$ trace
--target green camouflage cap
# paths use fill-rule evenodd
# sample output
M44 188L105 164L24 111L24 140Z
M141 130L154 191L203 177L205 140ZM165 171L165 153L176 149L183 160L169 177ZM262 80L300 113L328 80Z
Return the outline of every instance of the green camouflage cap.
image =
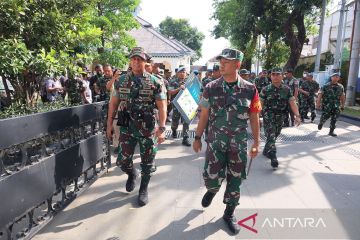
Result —
M331 77L335 76L339 76L340 78L341 74L338 72L334 72L329 76Z
M214 64L213 67L213 71L219 71L220 69L220 65L218 64Z
M239 72L240 75L247 75L251 73L246 69L241 69Z
M283 73L283 69L279 67L276 67L272 69L271 72L272 73Z
M144 49L141 47L136 47L132 49L129 55L129 58L131 58L135 56L139 56L140 57L146 61L150 59L151 57L147 54L146 54Z
M244 55L241 51L234 49L230 49L229 48L222 50L222 53L218 56L215 58L218 60L222 58L228 59L231 60L237 60L242 61L244 56Z

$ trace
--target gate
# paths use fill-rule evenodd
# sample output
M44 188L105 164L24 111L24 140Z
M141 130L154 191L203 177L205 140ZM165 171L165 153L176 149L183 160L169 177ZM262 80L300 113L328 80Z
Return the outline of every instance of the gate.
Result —
M104 129L104 121L103 110L105 102L79 106L43 113L8 119L0 120L0 239L8 239L29 238L38 229L73 200L81 189L84 183L96 178L98 174L111 165L109 146ZM16 224L26 225L24 229L17 230Z

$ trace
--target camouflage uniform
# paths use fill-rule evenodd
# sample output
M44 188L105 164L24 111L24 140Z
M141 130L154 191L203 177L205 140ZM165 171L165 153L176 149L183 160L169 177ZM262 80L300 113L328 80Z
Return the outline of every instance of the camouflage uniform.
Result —
M93 102L97 102L98 101L98 97L100 97L96 94L95 90L95 86L94 86L99 80L99 79L103 77L103 74L98 73L94 75L90 78L89 82L90 82L89 86L90 84L90 88L92 92L92 94Z
M262 78L257 77L256 79L255 77L254 83L256 87L258 92L260 93L262 89L266 86L267 86L272 82L266 77L260 77Z
M107 101L107 103L110 99L110 92L106 89L106 85L111 79L111 77L110 77L103 76L99 77L96 83L100 91L100 94L97 101Z
M75 105L82 104L81 93L84 89L83 88L83 83L81 79L76 78L74 79L68 79L65 84L65 86L67 90L68 96L68 100L71 104Z
M299 81L294 77L290 78L292 79L287 79L287 78L283 80L285 85L287 85L291 90L293 95L295 94L295 90L299 88ZM292 111L291 112L290 104L288 104L287 111L287 113L285 115L284 124L285 126L289 126L289 120L292 120L291 121L292 125L294 125L294 115ZM290 119L289 118L289 113L290 115Z
M173 109L172 121L171 128L173 132L176 132L179 124L180 118L183 124L183 138L186 139L190 136L188 135L189 129L189 124L185 122L186 121L182 118L180 113L177 108L173 105L172 109ZM186 79L183 81L179 81L181 80L176 77L169 82L168 90L173 90L179 88L180 86L185 84ZM177 96L173 94L172 99L172 100Z
M340 97L344 95L344 89L343 85L339 83L333 84L330 82L326 84L321 88L320 93L322 93L322 110L323 112L320 121L319 125L323 125L327 120L327 119L331 118L330 125L330 131L333 131L336 127L336 121L340 114L340 105L341 107Z
M240 187L242 179L246 179L247 147L247 123L251 106L257 105L257 113L261 108L257 91L254 85L237 76L238 81L232 85L225 82L223 77L213 81L206 86L200 105L205 108L209 108L209 130L207 139L207 143L206 157L203 175L206 187L211 192L215 193L219 191L222 182L226 176L227 184L223 201L226 205L234 206L238 205L240 194Z
M139 142L141 159L142 179L144 179L146 184L149 182L150 178L151 170L153 166L154 160L157 150L156 146L154 146L156 139L154 139L155 119L154 110L156 106L155 100L166 100L166 90L162 82L161 82L155 77L145 72L142 77L136 77L131 72L124 75L120 76L119 81L116 81L114 86L115 88L114 96L118 97L121 102L121 112L126 115L125 124L120 122L119 118L118 126L120 123L119 154L117 159L117 163L125 173L132 174L134 170L133 163L133 155L137 143Z
M277 138L281 132L286 112L290 101L294 100L294 98L291 89L287 86L281 83L280 87L276 87L272 84L262 89L260 94L260 98L263 103L263 114L264 128L266 139L266 144L264 150L264 154L271 156L276 156L276 150L275 143Z
M307 115L310 108L311 116L312 121L314 119L316 115L315 110L315 101L316 93L317 93L319 89L319 85L316 81L312 80L310 81L306 81L302 83L301 88L303 90L307 92L309 92L309 96L304 95L306 94L300 93L299 100L300 109L300 113L302 120Z

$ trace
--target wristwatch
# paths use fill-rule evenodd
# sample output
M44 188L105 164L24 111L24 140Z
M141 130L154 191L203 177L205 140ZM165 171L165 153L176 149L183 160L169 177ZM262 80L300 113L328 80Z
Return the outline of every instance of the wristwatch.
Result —
M167 127L159 127L159 129L161 132L161 133L165 132L166 128Z
M195 140L201 140L201 136L195 136Z

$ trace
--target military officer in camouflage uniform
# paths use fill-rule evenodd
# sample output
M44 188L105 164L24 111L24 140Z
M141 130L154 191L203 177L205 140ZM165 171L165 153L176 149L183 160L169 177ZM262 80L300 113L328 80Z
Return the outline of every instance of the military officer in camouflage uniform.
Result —
M172 137L175 138L177 137L177 130L180 120L180 118L183 124L183 139L182 144L185 146L191 146L190 142L189 141L189 124L185 122L185 121L176 107L173 104L173 111L171 128L172 130ZM171 80L169 83L168 91L171 96L173 100L180 91L181 90L185 89L186 76L186 72L185 67L179 67L177 73L177 77Z
M215 80L221 77L220 68L219 64L214 64L212 72L211 77L209 77L203 80L202 83L202 92L205 89L206 85L214 80Z
M289 87L282 83L283 77L283 73L281 68L273 68L271 75L272 84L269 85L263 88L260 94L260 98L262 103L263 109L263 120L264 128L266 139L266 144L262 154L271 159L271 166L274 168L278 167L278 160L277 160L275 143L277 138L281 132L288 104L290 104L291 109L295 116L295 121L296 125L299 125L301 120L295 100L291 90Z
M103 77L103 68L101 64L97 64L95 67L95 74L91 77L89 81L90 81L90 88L92 92L93 103L94 102L96 102L96 95L97 97L95 90L95 84L98 80L99 78Z
M246 69L242 69L239 71L240 77L241 77L247 81L251 82L250 81L250 72Z
M264 69L259 75L256 79L255 77L254 83L259 93L261 92L262 88L264 88L264 87L269 85L270 84L269 80L267 76L268 75L268 71Z
M68 101L73 105L77 105L82 103L81 94L81 93L84 89L83 88L83 83L81 78L80 77L76 77L74 78L70 78L66 81L65 86L68 98Z
M304 122L304 118L307 116L309 109L311 113L311 122L314 122L315 116L316 118L315 105L315 99L316 95L319 90L319 84L314 80L313 79L313 75L312 73L308 73L306 81L303 82L299 90L300 94L299 99L300 113L302 122Z
M231 232L236 233L240 230L234 215L234 211L239 202L240 194L240 187L242 180L246 178L247 146L247 122L249 118L254 138L254 142L250 152L251 157L255 157L258 153L259 141L259 114L261 107L258 94L254 85L240 77L237 73L241 66L241 62L243 58L243 53L234 49L224 49L219 57L221 67L220 68L222 77L209 83L206 87L200 104L201 108L200 120L197 127L195 139L193 146L195 152L199 152L202 146L201 137L206 126L209 122L209 130L207 142L207 146L203 176L207 190L202 200L202 207L209 207L213 198L220 188L223 181L226 177L227 183L223 201L226 207L223 217Z
M288 86L291 90L294 97L297 102L298 99L299 83L297 79L293 76L293 70L292 68L288 68L286 72L286 76L283 80L284 84ZM289 112L285 115L284 126L285 127L289 127L290 125L290 121L291 119L291 126L294 126L294 117L293 113L290 108L290 105L288 105L287 112ZM290 114L290 120L289 118L289 113Z
M103 101L109 101L110 99L110 93L111 85L109 89L107 86L109 81L110 82L111 82L113 75L113 71L111 65L107 64L106 63L103 67L104 75L99 77L98 78L97 82L95 84L95 91L98 97L97 100L98 102Z
M337 118L339 117L340 113L344 108L345 100L344 86L338 82L340 79L340 73L334 72L330 77L330 82L326 84L321 88L317 101L316 107L319 109L322 103L322 115L317 129L321 130L323 126L327 119L331 118L330 125L330 130L329 135L334 137L338 136L334 132L336 125Z
M136 47L131 51L130 56L131 71L121 76L115 83L115 92L110 102L109 107L107 135L110 140L112 136L111 127L121 101L120 109L118 115L118 124L120 127L120 134L119 143L120 149L117 161L121 168L128 176L126 184L126 191L130 192L134 190L137 176L137 172L133 164L133 153L138 142L140 146L141 164L141 182L139 191L138 202L141 207L148 203L148 185L150 180L153 164L157 149L155 144L163 142L165 138L166 102L166 89L163 84L155 77L145 71L145 64L148 56L141 47ZM159 113L159 127L155 128L155 117L154 110L156 106ZM119 76L117 71L115 77Z

